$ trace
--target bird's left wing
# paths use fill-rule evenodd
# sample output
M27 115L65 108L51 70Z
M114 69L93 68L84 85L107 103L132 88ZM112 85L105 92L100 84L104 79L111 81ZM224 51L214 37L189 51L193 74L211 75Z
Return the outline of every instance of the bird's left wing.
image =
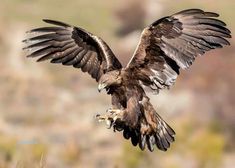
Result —
M220 20L216 19L219 15L211 12L205 12L199 9L189 9L177 13L171 16L165 17L153 23L143 30L139 44L132 58L128 64L126 69L133 73L135 78L140 82L142 86L146 86L153 91L158 91L159 89L168 88L174 83L179 73L179 68L186 69L191 65L197 56L202 55L207 51L217 48L221 48L225 45L230 45L226 38L231 38L230 31L226 28L226 24Z
M27 45L24 49L29 51L29 57L37 57L38 61L51 60L51 63L61 63L64 65L70 65L76 68L81 68L82 72L87 72L94 78L98 81L102 74L115 69L120 69L122 66L109 47L100 37L96 36L89 32L81 28L72 26L58 21L44 19L45 22L54 25L50 27L44 27L33 29L27 33L32 36L23 41Z

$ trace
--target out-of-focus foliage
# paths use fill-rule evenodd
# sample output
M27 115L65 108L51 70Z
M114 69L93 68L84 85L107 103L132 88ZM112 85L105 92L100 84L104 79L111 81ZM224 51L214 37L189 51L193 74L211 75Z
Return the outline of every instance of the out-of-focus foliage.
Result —
M64 168L87 167L108 168L112 167L119 168L125 167L172 168L233 168L235 156L235 92L234 88L235 84L235 39L231 38L231 46L223 49L213 51L198 59L188 71L182 71L175 86L169 91L163 91L157 96L152 94L151 99L157 110L176 131L176 141L166 153L156 150L152 153L141 151L131 145L129 141L124 140L120 133L114 133L95 121L94 117L96 113L102 113L109 107L110 97L104 94L98 94L96 83L88 76L75 69L47 63L37 63L33 60L27 59L22 51L22 41L25 37L25 32L32 28L44 25L41 20L45 18L55 19L82 27L100 36L109 44L116 54L125 65L130 58L137 44L142 28L159 18L187 8L201 8L205 10L220 13L220 18L228 24L228 28L233 32L235 31L234 13L235 1L229 0L200 0L196 1L180 0L176 1L166 0L126 0L114 1L100 0L96 1L90 0L0 0L0 7L0 112L0 167L6 168L10 167L27 168L37 167L44 168Z

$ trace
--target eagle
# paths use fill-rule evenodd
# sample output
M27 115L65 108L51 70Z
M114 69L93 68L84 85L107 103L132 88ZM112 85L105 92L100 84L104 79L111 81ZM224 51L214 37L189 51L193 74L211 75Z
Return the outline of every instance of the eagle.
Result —
M23 41L25 45L23 49L28 52L27 57L37 57L38 62L48 60L52 63L57 63L76 68L80 68L83 72L87 72L98 84L98 91L106 90L106 93L111 96L111 107L103 114L96 115L97 120L106 122L110 128L118 132L122 132L124 139L130 139L134 146L138 145L141 150L147 149L152 152L155 147L165 152L175 140L175 132L163 119L156 111L150 101L147 92L157 93L163 89L169 89L175 82L177 77L180 73L180 69L186 69L190 67L197 56L201 56L207 51L225 46L230 44L227 39L231 37L231 33L224 22L218 19L219 14L212 12L206 12L200 9L187 9L174 14L170 16L164 17L154 22L143 30L137 47L132 57L126 67L123 67L106 42L99 37L82 28L73 26L59 21L44 19L43 21L53 26L35 28L26 33L30 35Z

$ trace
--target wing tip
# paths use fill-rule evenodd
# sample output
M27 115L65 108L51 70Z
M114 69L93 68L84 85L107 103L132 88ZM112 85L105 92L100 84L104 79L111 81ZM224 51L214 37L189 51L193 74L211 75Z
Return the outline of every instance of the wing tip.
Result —
M204 13L204 11L200 9L196 8L189 8L191 9L186 9L178 12L172 15L186 14L199 13Z
M27 43L28 39L25 39L20 42L24 43Z
M34 57L30 54L25 57L29 58L33 58Z
M72 27L68 24L63 22L50 19L42 19L42 21L46 23L55 25L65 27Z
M189 9L183 10L176 13L173 15L184 15L191 14L189 15L198 14L202 14L208 17L217 17L221 16L217 13L213 12L208 12L198 8L191 8Z
M220 15L218 13L212 12L204 12L205 15L209 17L219 17Z

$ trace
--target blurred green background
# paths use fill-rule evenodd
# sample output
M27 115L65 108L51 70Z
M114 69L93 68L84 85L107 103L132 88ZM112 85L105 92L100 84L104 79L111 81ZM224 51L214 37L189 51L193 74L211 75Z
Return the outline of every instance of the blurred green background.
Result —
M44 63L37 63L33 60L24 58L26 54L22 50L22 41L25 37L25 32L33 28L47 25L40 20L44 18L55 19L82 27L102 37L111 47L121 61L125 65L130 58L137 44L141 31L145 26L162 17L187 8L198 8L219 13L221 19L227 23L229 29L233 32L235 31L235 1L229 0L199 0L195 1L183 0L122 0L116 1L100 0L96 1L90 0L0 0L0 7L0 144L0 168L43 168L75 168L79 167L90 168L143 168L233 168L235 157L235 57L235 38L231 39L231 46L223 49L212 51L197 60L188 71L183 71L170 91L161 91L159 95L151 96L152 103L163 117L176 130L176 141L167 152L162 152L156 149L154 153L142 152L137 148L133 147L129 141L123 139L122 135L107 129L105 125L97 123L94 118L96 113L102 113L110 106L110 97L103 93L98 95L96 83L87 75L82 73L77 69Z

